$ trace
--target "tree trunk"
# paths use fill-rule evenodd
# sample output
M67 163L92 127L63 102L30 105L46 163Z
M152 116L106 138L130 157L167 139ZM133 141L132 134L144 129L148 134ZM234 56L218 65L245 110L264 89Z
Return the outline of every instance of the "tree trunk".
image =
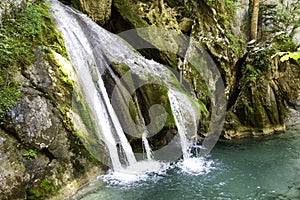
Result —
M251 22L251 40L257 40L257 36L258 22L258 18L259 8L260 0L253 0L253 8Z

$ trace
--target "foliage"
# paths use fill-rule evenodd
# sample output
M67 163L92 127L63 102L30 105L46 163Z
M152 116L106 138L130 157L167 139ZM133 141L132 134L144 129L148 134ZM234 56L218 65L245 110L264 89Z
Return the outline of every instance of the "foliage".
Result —
M271 68L270 55L272 55L273 54L275 50L273 49L266 49L259 51L254 54L251 56L247 57L246 63L247 63L245 67L245 72L247 76L246 81L249 82L254 82L264 75L264 74L268 73Z
M291 37L285 34L281 34L277 36L276 36L273 42L276 44L276 49L279 51L285 51L283 52L292 51L296 51L297 46Z
M300 59L300 52L279 52L277 53L273 56L272 57L278 56L277 55L281 57L280 60L282 62L289 61L287 60L292 59L296 61Z
M50 196L50 195L55 193L58 189L58 187L54 184L52 180L48 178L44 178L38 187L29 189L28 194L28 199L45 199L45 198Z
M20 96L21 94L18 88L18 84L14 81L5 81L9 78L8 77L2 78L4 77L0 76L0 100L1 98L0 105L0 118L2 118L5 114L11 107L15 105L16 101ZM1 70L0 72L1 74ZM8 74L7 76L9 76Z
M214 3L216 1L214 0L207 0L207 3L210 5Z
M276 45L275 49L276 53L273 53L272 59L273 58L277 56L281 56L280 61L283 62L287 61L291 59L297 61L300 59L300 52L295 50L298 48L297 47L297 46L294 42L291 37L290 37L285 34L277 35L274 41Z
M47 46L52 48L63 55L66 55L66 50L62 48L63 41L55 29L54 24L48 11L49 3L36 2L38 3L27 3L20 8L14 7L12 8L12 12L6 14L3 18L0 24L0 96L1 100L0 105L0 120L8 110L14 105L21 94L19 90L19 85L13 78L20 70L33 63L34 57L33 48L36 46Z
M247 77L247 81L253 82L254 81L259 77L262 75L262 74L261 70L257 69L253 66L249 64L246 65L246 70L249 75Z
M26 157L24 158L31 160L29 159L33 159L37 158L38 155L36 151L31 149L23 153L23 157Z

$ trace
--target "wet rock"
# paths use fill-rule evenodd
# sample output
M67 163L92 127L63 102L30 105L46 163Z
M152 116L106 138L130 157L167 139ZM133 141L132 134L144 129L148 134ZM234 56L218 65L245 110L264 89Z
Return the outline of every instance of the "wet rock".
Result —
M290 113L289 114L286 122L286 126L289 127L300 125L300 94L299 97L297 99L290 102L289 103L289 109Z
M40 48L35 48L34 50L35 56L35 60L33 64L27 67L26 68L23 73L33 85L35 87L44 92L52 92L56 89L54 87L56 86L55 82L57 82L57 78L54 70L48 61L44 58L45 54Z
M53 107L49 101L41 96L41 93L35 90L31 89L24 89L24 95L17 103L17 105L12 108L10 112L8 112L5 121L5 125L6 129L16 134L16 137L20 139L20 141L26 145L31 146L35 148L40 150L44 148L48 148L51 144L55 138L59 131L59 127L57 127L57 123L58 119L54 116L54 112Z
M300 87L299 83L300 79L300 75L296 66L291 63L285 62L280 62L278 58L270 59L269 55L265 53L265 49L260 52L253 52L249 54L243 66L241 66L242 74L235 88L236 93L231 101L235 101L232 105L229 102L229 112L228 110L225 126L224 137L229 139L234 138L239 138L249 136L267 135L276 132L280 132L284 131L286 127L285 122L289 114L288 105L292 100L297 98ZM289 123L294 123L298 118L293 118L289 119ZM296 108L297 103L294 103Z
M96 22L102 25L106 23L110 17L111 15L111 10L112 0L96 0L98 1L92 0L71 0L72 4L76 7L81 11L85 13L90 17Z
M0 199L6 200L13 199L25 199L26 195L26 186L30 178L30 177L26 170L25 166L22 161L23 160L22 155L18 148L19 144L17 140L10 136L1 129L0 130Z
M192 28L193 22L193 20L188 18L183 18L179 25L180 30L185 33L190 32Z

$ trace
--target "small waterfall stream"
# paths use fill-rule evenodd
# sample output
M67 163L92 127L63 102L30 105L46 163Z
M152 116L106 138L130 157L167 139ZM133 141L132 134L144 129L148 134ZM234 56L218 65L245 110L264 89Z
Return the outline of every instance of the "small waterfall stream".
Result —
M186 135L187 135L187 131L185 128L184 124L185 120L184 117L181 112L179 101L177 98L177 97L174 92L175 91L170 90L168 93L169 98L171 103L171 106L175 121L177 125L178 131L180 138L181 146L184 160L189 158L189 151L188 153L189 144Z
M151 148L147 139L147 138L149 134L147 130L146 129L143 133L142 138L143 144L146 152L147 160L151 161L152 159L153 161L153 157Z
M154 82L163 85L169 89L168 96L180 137L183 158L186 159L190 157L189 150L190 143L188 138L195 135L197 131L197 126L196 111L191 103L192 101L178 86L178 82L174 75L164 66L155 62L152 60L148 60L136 54L129 45L119 38L100 27L83 14L64 5L55 0L48 0L52 4L53 16L59 29L62 33L68 53L78 75L80 84L85 97L85 100L91 110L91 114L98 125L99 136L106 144L114 171L124 169L124 163L129 167L135 165L137 161L132 149L124 132L139 132L147 155L147 159L151 162L152 158L151 149L147 138L149 134L147 126L142 123L144 127L140 127L135 124L132 119L121 119L113 105L105 87L104 82L101 76L107 68L111 73L110 62L116 61L120 63L124 63L130 67L130 71L146 82ZM125 155L125 161L120 158L119 151L121 147ZM128 130L124 127L124 123L130 127L134 127ZM123 94L124 97L126 101L126 94ZM115 88L122 88L116 86ZM131 93L129 92L129 98Z
M94 117L99 125L99 131L107 147L114 170L117 170L122 168L118 153L117 142L119 142L125 153L128 165L130 165L136 162L135 156L127 139L123 132L122 128L111 104L103 81L100 72L102 66L98 64L97 58L93 56L93 49L88 37L83 31L79 20L75 19L80 17L80 14L56 1L50 1L52 5L52 9L54 10L54 15L53 15L64 38L65 44L72 62L78 75L81 87L84 94L86 103L92 108Z

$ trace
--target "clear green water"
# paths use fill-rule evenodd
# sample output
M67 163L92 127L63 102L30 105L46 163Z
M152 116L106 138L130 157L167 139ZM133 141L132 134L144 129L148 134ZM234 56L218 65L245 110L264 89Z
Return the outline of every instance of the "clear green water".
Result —
M300 199L300 126L288 130L285 134L276 135L267 137L218 142L208 158L204 158L201 174L196 176L183 171L178 164L172 164L165 172L151 174L148 178L130 184L126 184L115 181L107 177L103 176L78 192L74 199L81 199L88 200L95 199L99 200L103 199L108 200L122 199L126 200L139 199L147 200L158 199L173 199L177 200L186 199L239 199Z

